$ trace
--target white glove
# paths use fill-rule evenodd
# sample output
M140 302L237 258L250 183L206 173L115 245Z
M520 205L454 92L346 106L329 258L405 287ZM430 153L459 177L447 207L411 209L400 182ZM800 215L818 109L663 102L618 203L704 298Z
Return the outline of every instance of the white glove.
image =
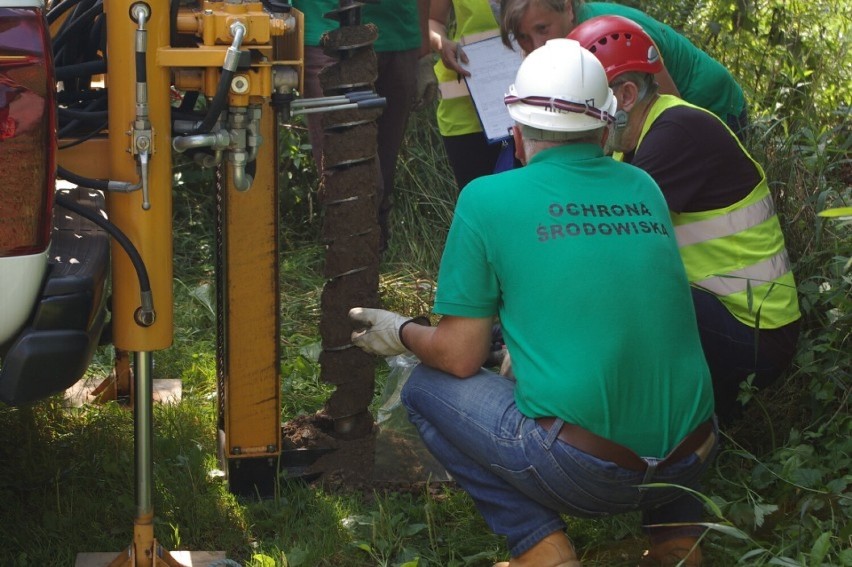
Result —
M396 313L386 310L355 307L348 312L351 320L364 324L365 328L351 332L351 342L368 353L383 356L394 356L410 352L401 340L401 330L406 324L411 322L428 325L428 319L405 317Z
M438 87L438 82L434 71L435 59L431 53L419 58L416 79L416 91L414 103L414 108L417 109L429 106L433 103L437 95Z

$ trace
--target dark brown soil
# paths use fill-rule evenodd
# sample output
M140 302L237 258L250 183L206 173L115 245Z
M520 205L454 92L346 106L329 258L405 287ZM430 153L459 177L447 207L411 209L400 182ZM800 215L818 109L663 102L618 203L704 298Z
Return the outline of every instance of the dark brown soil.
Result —
M300 416L284 424L282 429L284 449L308 448L315 449L334 449L309 467L307 474L320 473L317 483L331 490L387 490L421 492L426 483L432 484L435 491L438 485L447 481L446 473L441 466L425 449L419 439L408 434L386 430L374 425L368 435L357 439L341 439L335 433L335 423L324 411L311 415Z
M284 446L334 449L317 461L309 472L321 472L323 481L349 485L365 484L372 481L376 427L368 409L374 394L376 358L350 346L350 334L353 329L347 313L351 308L359 306L374 307L378 305L379 263L376 193L379 186L379 170L377 164L377 109L328 112L323 117L323 171L319 193L323 209L322 241L326 244L324 275L328 280L322 291L320 330L323 350L319 358L321 380L336 387L318 415L297 418L284 426ZM339 60L320 71L319 78L325 94L330 95L356 88L372 88L377 71L375 54L370 45L376 35L375 27L353 26L329 32L322 41L327 53L338 50ZM350 50L350 46L360 43L367 45Z

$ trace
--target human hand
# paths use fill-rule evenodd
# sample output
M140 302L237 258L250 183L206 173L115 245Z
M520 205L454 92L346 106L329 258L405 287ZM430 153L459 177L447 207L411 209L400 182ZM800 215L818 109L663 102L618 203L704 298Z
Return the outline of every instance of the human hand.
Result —
M415 318L406 317L390 311L378 309L355 307L348 312L351 320L364 324L365 328L351 332L351 342L370 354L385 356L393 356L410 352L402 341L401 335L402 327L411 322L428 325L428 320L424 323L423 318Z
M469 61L460 43L447 39L441 43L439 54L446 68L454 71L463 76L471 76L470 72L461 65L469 63Z
M414 104L414 108L421 108L430 105L434 100L437 94L438 87L437 78L434 72L434 59L431 53L420 58L418 64L416 86L416 92Z
M501 21L501 4L502 4L501 0L489 0L490 7L495 19L499 24Z

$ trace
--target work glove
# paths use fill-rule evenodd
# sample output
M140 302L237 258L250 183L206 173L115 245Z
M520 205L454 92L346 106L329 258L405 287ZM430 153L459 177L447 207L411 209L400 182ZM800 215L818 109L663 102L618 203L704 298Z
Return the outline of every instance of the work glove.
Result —
M402 328L409 323L414 323L428 326L430 321L425 317L409 318L387 310L356 307L349 311L350 319L365 326L365 328L353 331L351 335L352 343L370 354L385 356L392 356L411 353L402 341L401 334Z
M429 53L418 60L418 65L416 79L416 91L414 105L415 109L426 107L432 104L437 96L438 86L437 78L434 71L435 60L433 54Z

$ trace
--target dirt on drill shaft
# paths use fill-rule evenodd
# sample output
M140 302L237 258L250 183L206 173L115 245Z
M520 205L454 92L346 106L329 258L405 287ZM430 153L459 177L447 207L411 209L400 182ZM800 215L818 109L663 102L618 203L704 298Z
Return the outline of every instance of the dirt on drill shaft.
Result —
M380 182L377 158L377 119L381 114L380 109L326 112L322 115L323 135L323 169L318 193L323 209L322 241L326 244L324 275L328 280L322 291L320 329L322 352L319 359L321 380L336 387L322 410L314 415L297 417L282 427L284 448L333 449L313 464L307 473L321 473L320 480L325 486L349 489L372 486L376 430L373 417L368 410L374 394L376 359L350 344L351 323L347 313L354 306L379 307L379 233L376 196ZM377 76L376 56L371 46L377 35L375 26L343 26L324 35L321 41L326 54L337 57L337 61L321 70L319 79L325 95L372 88Z

